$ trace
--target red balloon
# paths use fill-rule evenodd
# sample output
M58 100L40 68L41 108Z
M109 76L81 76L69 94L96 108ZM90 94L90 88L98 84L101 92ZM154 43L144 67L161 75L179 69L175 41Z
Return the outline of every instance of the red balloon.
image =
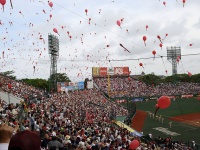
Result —
M135 149L139 147L140 143L138 140L134 140L130 143L129 148L129 150L131 150Z
M184 5L186 1L187 0L182 0L183 4L183 8L184 6Z
M143 66L143 64L141 63L138 64L141 66Z
M155 49L154 51L153 49L152 54L155 55L156 53Z
M163 4L166 5L166 2L164 0Z
M51 2L49 2L49 6L52 7L53 7L53 3Z
M146 25L146 32L148 28L148 25Z
M116 22L118 26L121 26L121 23L118 19L117 22Z
M190 72L188 72L188 76L191 77L192 75L192 73Z
M143 41L146 41L147 39L147 37L145 36L143 36Z
M169 97L167 96L161 96L158 100L158 107L164 109L169 107L171 103L171 101Z
M163 46L161 42L159 45L161 48L162 50L162 46Z
M193 46L193 44L189 44L189 46Z
M88 12L88 11L86 8L85 10L86 16Z
M143 36L143 40L145 45L146 46L145 40L146 42L147 38L146 36Z
M157 38L160 39L161 39L160 35L157 35Z
M0 0L0 4L4 6L6 4L6 0Z

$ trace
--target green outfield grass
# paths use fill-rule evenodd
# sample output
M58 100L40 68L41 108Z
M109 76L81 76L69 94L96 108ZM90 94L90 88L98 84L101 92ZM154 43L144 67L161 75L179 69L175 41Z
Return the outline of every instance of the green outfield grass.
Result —
M196 141L196 143L200 143L200 127L188 125L180 122L172 121L172 126L170 129L169 124L170 120L167 118L172 117L187 114L196 113L200 112L200 101L199 101L194 98L190 98L188 99L176 99L175 101L171 101L171 106L166 109L159 109L157 113L157 115L161 115L164 119L164 123L159 122L159 121L154 118L154 119L148 115L146 118L145 123L143 127L143 131L144 135L151 133L152 133L153 137L159 137L157 136L166 137L171 136L175 140L181 140L185 142L191 141L192 139ZM136 105L137 110L149 111L153 113L155 112L156 108L155 109L156 100L150 100L152 101L144 102L137 102ZM168 133L165 132L167 129ZM175 133L170 133L170 132L174 132ZM158 131L161 130L163 131Z

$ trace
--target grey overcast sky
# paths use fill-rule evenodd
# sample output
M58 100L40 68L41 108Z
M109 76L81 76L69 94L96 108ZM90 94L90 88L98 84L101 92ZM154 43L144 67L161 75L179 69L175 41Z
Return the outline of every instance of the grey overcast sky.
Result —
M86 77L91 79L92 71L92 67L119 67L128 66L132 74L140 74L143 70L146 74L153 72L157 75L167 75L164 70L168 70L168 75L172 74L172 70L170 62L164 57L163 58L139 60L140 58L149 57L153 57L152 51L156 50L156 56L166 56L166 46L181 46L182 55L200 53L200 17L199 13L200 7L200 0L186 0L183 8L183 0L112 0L52 0L53 5L51 9L47 0L13 0L13 10L8 0L3 9L1 6L0 13L0 66L0 72L10 70L14 70L18 79L25 78L41 78L48 79L50 72L50 58L48 52L48 34L53 34L59 37L60 45L60 49L57 69L59 73L66 73L72 81L83 81ZM200 73L200 55L192 55L182 57L178 65L178 73L187 73L187 70L193 74ZM158 34L163 40L162 50L159 46L160 42L157 36ZM138 60L120 61L111 61L121 59L119 60L129 59L138 59ZM119 44L123 44L130 52L125 51ZM54 27L58 30L59 35L53 32ZM146 47L142 36L146 36ZM117 25L117 20L122 21L120 26ZM143 63L144 67L139 66L139 63ZM87 14L84 10L87 9ZM110 62L105 60L111 60Z

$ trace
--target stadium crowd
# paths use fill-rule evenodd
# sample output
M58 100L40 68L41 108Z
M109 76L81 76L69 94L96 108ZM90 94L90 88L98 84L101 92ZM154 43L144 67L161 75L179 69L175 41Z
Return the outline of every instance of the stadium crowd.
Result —
M175 96L173 95L190 94L195 94L200 92L200 84L198 83L191 83L181 82L177 84L169 83L162 83L158 85L154 86L155 85L148 85L136 79L128 77L114 77L109 79L110 80L109 83L110 87L108 87L108 80L107 78L94 78L94 81L101 90L107 93L108 92L108 88L110 88L111 93L115 93L110 95L111 97L115 97L115 96L119 97L126 96L132 97L149 96L153 96L170 95Z
M100 92L96 89L71 91L67 93L56 93L50 94L48 98L43 95L45 91L39 90L33 87L20 82L9 79L6 77L0 76L0 90L11 93L16 96L17 96L25 99L16 105L12 104L8 104L4 101L0 99L0 124L7 123L14 128L19 125L20 131L12 137L18 136L17 140L20 140L19 133L29 130L35 132L42 139L40 145L42 149L57 150L57 149L70 150L121 150L130 149L130 144L133 139L139 140L140 146L136 149L161 149L160 144L163 148L182 149L190 149L180 142L176 141L169 140L159 138L158 140L147 141L146 144L141 142L141 138L131 133L126 129L112 125L112 115L119 116L124 116L128 114L128 111L123 107L104 98ZM116 82L112 89L121 90L126 87L128 92L130 81L114 79L112 83ZM145 84L138 81L131 81L133 89L145 88ZM16 146L16 138L11 138L10 144L8 145L10 150ZM106 88L106 80L95 80L100 87ZM26 139L21 139L27 142L32 143ZM30 145L29 150L33 149ZM7 85L9 84L13 85L10 87ZM138 94L145 93L141 92L136 93ZM194 90L199 89L195 87ZM1 131L1 126L0 127L0 133Z

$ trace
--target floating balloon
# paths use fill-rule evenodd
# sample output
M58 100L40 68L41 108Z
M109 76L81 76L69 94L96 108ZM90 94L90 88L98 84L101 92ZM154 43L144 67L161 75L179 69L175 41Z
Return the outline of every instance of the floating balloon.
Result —
M180 60L178 56L176 59L176 60L178 63L178 65Z
M146 32L148 28L148 25L146 25Z
M184 7L186 0L182 0L183 4L183 8Z
M116 23L119 27L121 27L121 23L118 19Z
M171 101L169 97L167 96L161 96L158 100L158 104L157 102L158 106L156 110L154 115L156 116L156 114L159 108L164 109L169 107L171 103Z
M167 96L161 96L158 100L158 107L162 109L168 108L170 106L171 102L170 98Z
M130 144L129 146L129 150L133 150L139 147L140 143L138 140L133 140Z
M189 44L189 46L193 46L193 44Z
M52 17L52 14L50 14L50 21Z
M58 30L55 28L52 30L59 35Z
M0 2L3 8L3 12L4 10L4 5L6 4L6 0L0 0Z
M157 35L157 37L162 44L162 41L160 35Z
M143 63L139 63L139 67L140 66L144 68L143 65Z
M85 9L86 17L88 12L88 11L89 10Z
M161 42L159 45L162 51L162 46L163 46Z
M146 43L147 37L146 36L143 36L143 40L146 47Z
M192 75L192 73L190 72L188 72L188 76L191 77Z
M164 0L163 5L166 6L166 2Z
M49 6L52 8L53 7L53 3L51 2L49 2Z
M155 60L156 51L154 49L152 52L153 56L154 54L154 58Z

